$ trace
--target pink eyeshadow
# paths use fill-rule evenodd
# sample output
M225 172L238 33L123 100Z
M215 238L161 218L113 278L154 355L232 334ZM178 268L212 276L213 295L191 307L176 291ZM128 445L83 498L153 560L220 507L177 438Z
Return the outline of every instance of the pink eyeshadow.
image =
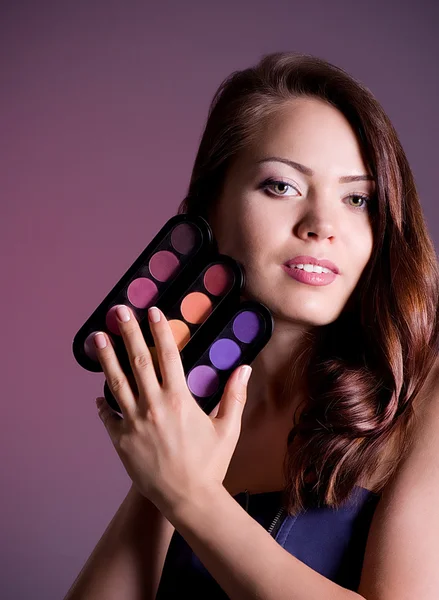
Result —
M87 356L91 359L95 361L98 361L96 351L93 340L94 334L97 333L93 331L86 339L84 343L84 350Z
M94 331L88 335L84 343L84 350L87 356L91 359L97 362L99 362L97 357L96 350L94 343L93 338L96 332L97 331ZM112 337L107 334L113 347L114 347L114 343Z
M121 332L120 332L116 314L116 307L122 303L118 303L111 308L107 313L106 318L106 325L109 330L110 331L115 334L121 336ZM137 314L132 310L133 313L136 319L139 320Z
M127 295L130 302L137 308L144 309L150 306L155 300L158 294L158 289L154 282L145 277L139 277L131 282L127 290Z
M164 282L168 280L177 272L180 265L180 262L176 256L170 251L159 251L151 257L149 264L149 269L152 275L159 281Z
M116 314L116 306L118 305L114 305L108 312L106 316L106 325L109 330L113 333L117 335L121 335L119 328L117 319Z

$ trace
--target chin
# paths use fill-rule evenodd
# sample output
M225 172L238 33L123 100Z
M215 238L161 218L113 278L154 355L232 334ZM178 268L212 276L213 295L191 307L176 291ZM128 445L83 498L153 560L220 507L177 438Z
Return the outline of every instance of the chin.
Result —
M327 325L335 321L340 315L342 311L342 306L336 309L328 307L328 303L318 303L318 305L308 306L304 303L294 306L291 304L289 308L286 302L278 303L271 301L259 300L269 308L273 315L274 321L283 322L288 322L292 324L301 325L305 327L315 327Z

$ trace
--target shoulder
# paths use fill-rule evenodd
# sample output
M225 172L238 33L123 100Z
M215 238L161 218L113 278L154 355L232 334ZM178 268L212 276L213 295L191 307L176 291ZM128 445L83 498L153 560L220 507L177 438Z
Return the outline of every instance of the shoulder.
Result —
M439 570L436 565L439 552L439 521L437 510L439 503L439 360L438 356L424 384L414 407L415 415L413 426L412 442L402 458L394 476L384 490L374 515L367 543L360 586L357 592L369 599L390 600L420 598L431 600L439 598Z

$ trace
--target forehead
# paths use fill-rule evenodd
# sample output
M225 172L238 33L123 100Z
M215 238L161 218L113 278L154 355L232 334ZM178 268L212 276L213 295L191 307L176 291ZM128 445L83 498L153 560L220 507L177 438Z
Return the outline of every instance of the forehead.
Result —
M301 98L290 101L262 121L255 137L241 152L237 160L241 167L245 166L253 171L273 167L274 163L264 163L257 165L257 160L271 156L280 156L304 164L315 172L315 176L335 177L368 173L357 136L345 116L336 108L321 100L312 98ZM290 168L276 163L279 168L286 169Z

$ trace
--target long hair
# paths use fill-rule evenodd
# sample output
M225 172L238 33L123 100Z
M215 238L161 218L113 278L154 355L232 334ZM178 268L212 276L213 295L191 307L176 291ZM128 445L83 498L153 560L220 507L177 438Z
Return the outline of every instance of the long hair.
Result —
M334 322L317 328L308 349L302 352L302 359L291 365L291 373L297 374L300 367L308 392L298 418L296 410L289 436L284 468L287 484L284 494L288 513L294 514L311 505L339 507L350 495L359 480L383 471L375 489L380 492L395 472L399 460L410 445L414 413L413 405L438 353L439 321L438 317L439 273L437 256L424 219L412 172L396 132L385 112L368 88L343 70L318 57L290 52L277 52L263 56L256 66L234 72L221 83L213 98L195 162L187 194L178 209L179 213L199 214L208 218L210 209L219 197L230 162L242 148L255 139L264 120L296 98L306 96L324 100L339 110L348 120L359 142L363 157L376 183L371 221L374 239L372 254L346 307ZM391 444L395 451L382 470L382 457Z

